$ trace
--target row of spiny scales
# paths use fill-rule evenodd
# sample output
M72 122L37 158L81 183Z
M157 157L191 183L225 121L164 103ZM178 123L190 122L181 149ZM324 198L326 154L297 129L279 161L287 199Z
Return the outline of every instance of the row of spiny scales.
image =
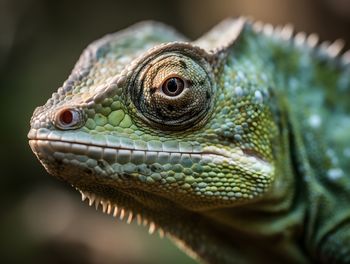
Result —
M111 215L116 218L119 218L121 221L126 220L126 223L131 224L134 219L139 226L144 225L142 226L148 227L148 232L151 234L155 233L157 230L160 237L163 238L165 234L164 230L160 227L156 225L153 221L150 221L139 213L135 214L133 211L120 207L108 200L106 200L92 193L86 192L80 191L82 190L76 189L81 193L82 201L88 200L89 206L95 206L97 211L101 206L102 212Z
M305 45L311 48L318 49L322 54L327 55L331 58L335 58L341 55L340 61L345 65L350 65L350 50L342 53L345 43L342 39L338 39L333 42L326 41L319 43L319 36L314 33L308 35L304 32L301 32L294 34L294 30L292 25L288 24L284 26L277 26L275 27L270 24L261 22L262 21L253 22L253 28L256 32L264 34L268 36L280 38L287 41L292 40L296 46L303 46Z

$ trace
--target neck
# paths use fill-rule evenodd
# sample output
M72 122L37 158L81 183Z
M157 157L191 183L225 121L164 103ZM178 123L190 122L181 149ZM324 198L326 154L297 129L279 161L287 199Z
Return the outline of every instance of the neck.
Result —
M293 169L295 166L290 155L290 137L286 131L281 137L283 142L279 143L280 148L276 163L276 172L274 184L265 195L253 203L239 205L232 207L220 208L213 210L189 213L168 222L161 226L167 226L171 223L170 227L164 229L174 239L177 244L191 255L207 263L232 263L232 260L240 259L242 263L308 263L299 243L302 225L304 214L304 206L300 192L296 192L296 187L299 186L297 174Z

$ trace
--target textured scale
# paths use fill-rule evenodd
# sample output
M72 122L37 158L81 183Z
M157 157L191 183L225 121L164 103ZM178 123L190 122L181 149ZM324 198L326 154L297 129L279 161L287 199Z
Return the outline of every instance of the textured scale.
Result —
M341 55L342 41L318 44L318 35L299 33L294 36L291 26L277 27L241 18L225 20L202 37L192 42L165 25L153 22L141 23L93 42L83 53L68 79L46 104L36 109L31 120L31 129L28 136L32 150L49 173L69 183L82 193L82 198L103 211L130 223L134 220L148 227L150 234L157 230L161 236L167 234L190 255L206 263L350 263L350 103L350 52Z

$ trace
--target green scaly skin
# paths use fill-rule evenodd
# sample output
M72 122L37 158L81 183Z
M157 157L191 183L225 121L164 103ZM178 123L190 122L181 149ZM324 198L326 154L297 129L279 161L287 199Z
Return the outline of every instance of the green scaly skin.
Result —
M29 136L31 148L49 173L68 182L89 198L91 204L102 205L103 210L130 221L136 219L148 225L152 233L157 227L170 236L191 255L206 263L350 263L350 177L350 129L349 104L350 78L349 55L337 56L338 45L314 47L317 41L314 34L307 38L300 34L293 38L288 27L279 30L243 19L225 21L198 40L191 42L167 26L152 22L139 24L118 33L109 35L91 44L84 52L69 78L44 106L37 108L33 114Z

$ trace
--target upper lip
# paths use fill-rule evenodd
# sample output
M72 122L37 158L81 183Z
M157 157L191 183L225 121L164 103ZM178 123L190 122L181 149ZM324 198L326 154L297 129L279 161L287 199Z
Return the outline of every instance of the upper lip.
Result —
M134 141L129 139L123 138L118 138L117 136L113 136L107 135L103 141L99 142L92 142L89 137L85 140L81 138L77 137L73 138L65 138L64 135L70 132L65 132L64 134L60 135L52 131L45 129L41 129L45 131L31 129L28 134L29 141L41 141L60 142L74 144L78 144L82 145L99 147L104 148L118 149L135 150L146 151L165 152L172 153L205 154L214 154L218 155L225 156L220 153L208 153L208 151L204 151L199 147L194 147L188 144L186 148L180 144L175 148L166 147L165 145L159 146L155 146L149 147L148 145L144 146L137 146L137 143L134 144ZM113 143L109 142L109 139L113 139ZM69 135L75 135L73 133Z
M89 142L79 137L71 138L64 138L64 135L71 132L64 131L66 132L60 135L56 133L47 129L31 129L28 134L29 140L58 142L98 147L102 148L117 149L133 150L146 151L158 152L177 153L188 154L211 155L215 155L223 157L230 159L235 158L231 155L245 155L253 157L263 162L267 161L260 155L254 151L245 150L241 150L237 148L235 154L232 153L222 148L217 147L213 146L205 147L204 148L195 146L187 145L187 148L180 145L177 148L173 149L162 146L162 148L149 148L148 145L145 147L135 146L134 141L127 139L123 141L119 140L117 136L110 136L116 141L109 145L108 139L100 143L96 142ZM72 135L79 135L74 133L69 134ZM130 142L129 147L127 142ZM108 135L105 137L108 138Z
M264 159L259 156L261 155L255 155L255 152L246 152L237 147L233 150L229 151L223 148L212 146L196 148L190 145L187 145L188 149L181 147L179 142L177 149L171 149L163 146L159 148L146 145L146 147L141 147L136 145L133 140L130 140L130 146L115 136L113 138L120 144L108 144L108 139L104 141L104 144L85 141L80 138L76 140L64 139L64 137L55 136L50 133L43 133L50 131L48 130L39 132L34 129L29 132L28 137L31 143L38 142L44 143L45 141L54 143L53 142L76 145L78 150L80 150L78 146L95 147L106 149L110 149L130 151L136 151L173 153L193 155L212 155L223 158L238 165L241 163L241 157L246 157L247 158L246 162L253 164L255 163L260 164L269 171L271 169L271 165ZM67 151L67 145L55 145L54 148L59 147L63 147L62 151ZM89 150L85 148L81 149L84 153Z

